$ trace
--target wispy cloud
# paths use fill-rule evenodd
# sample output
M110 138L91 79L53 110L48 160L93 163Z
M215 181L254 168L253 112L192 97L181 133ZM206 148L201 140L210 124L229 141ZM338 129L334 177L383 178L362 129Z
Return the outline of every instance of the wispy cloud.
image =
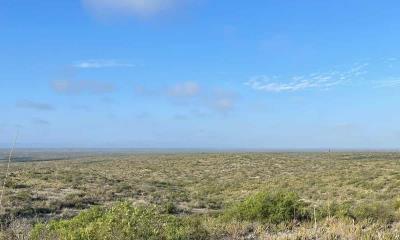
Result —
M40 111L51 111L55 110L55 107L49 104L45 103L37 102L29 100L21 100L23 101L19 101L16 103L16 107L20 108L29 109Z
M91 110L91 108L89 106L81 104L76 104L78 105L73 105L70 107L74 110L77 110L85 112L90 112Z
M106 16L115 15L131 15L141 17L151 17L174 8L184 0L82 0L83 4L93 13L102 17Z
M398 61L398 58L394 57L390 57L390 58L385 59L390 62L393 62Z
M135 117L138 119L142 120L147 119L149 119L151 116L152 115L147 112L142 112L138 114L137 113Z
M161 95L160 92L160 90L158 89L149 88L141 84L136 84L134 88L134 91L135 95L139 96L154 97Z
M235 108L237 101L237 96L235 93L226 91L220 89L220 90L213 93L212 96L212 108L218 112L225 114L231 111Z
M49 121L43 119L35 118L33 120L32 118L32 123L38 125L51 125Z
M310 89L327 89L344 83L350 81L355 78L361 76L366 73L365 69L368 63L354 65L356 66L347 71L332 71L324 73L313 73L306 75L301 75L291 76L287 78L275 76L272 77L264 75L258 76L253 77L244 84L248 86L255 90L270 92L292 92Z
M169 87L163 91L167 97L171 99L174 103L178 103L180 105L188 105L192 108L204 109L208 109L220 113L225 114L233 110L236 104L237 96L233 93L224 89L211 89L206 87L202 88L198 82L191 81L184 82L178 83Z
M247 85L254 89L269 92L280 92L289 91L293 92L313 88L328 88L339 84L341 81L337 80L331 81L331 76L320 75L309 78L304 78L303 76L295 77L291 77L289 82L285 83L280 81L273 77L263 76L257 76L250 79L246 84Z
M187 120L188 118L188 116L184 114L182 114L176 113L178 114L174 114L173 117L174 120Z
M387 80L376 82L376 88L385 88L396 87L400 87L400 78L396 78L398 79Z
M177 83L165 86L161 86L150 88L140 84L136 85L134 89L135 94L140 96L153 97L166 97L177 100L186 98L192 98L197 96L201 94L201 87L197 82L193 81L186 81L184 82L177 82Z
M74 67L77 68L85 69L96 68L118 68L116 67L123 68L131 68L137 66L133 64L120 62L116 60L85 60L83 61L79 61L73 64Z
M92 80L56 80L51 83L51 85L52 89L58 93L67 94L82 94L86 93L93 94L101 94L110 93L114 91L115 89L114 85L104 82Z
M210 111L225 114L231 111L235 108L237 101L237 95L234 93L225 89L213 89L194 81L186 81L184 82L179 82L166 86L159 86L155 88L147 88L143 86L136 86L135 93L139 96L151 98L153 99L158 98L165 99L174 104L180 107L184 107L191 110L197 116L205 114L198 114L201 112L206 112Z
M200 87L198 83L192 81L188 81L188 82L179 83L167 89L167 93L169 96L176 97L192 97L198 95L200 92Z
M222 112L226 112L230 110L234 107L234 100L231 98L220 98L215 101L215 105L214 105L217 110Z

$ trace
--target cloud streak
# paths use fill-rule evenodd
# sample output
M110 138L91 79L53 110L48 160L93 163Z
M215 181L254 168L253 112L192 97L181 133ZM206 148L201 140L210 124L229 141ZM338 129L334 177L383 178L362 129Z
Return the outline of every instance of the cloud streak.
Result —
M28 109L40 111L54 111L55 109L55 107L49 104L45 103L37 102L29 100L21 100L23 101L19 101L16 103L16 107L26 109Z
M124 63L114 60L86 60L84 61L80 61L73 64L73 67L83 69L88 69L95 68L93 69L106 68L131 68L136 66L136 65L128 63Z
M48 121L43 119L35 118L36 119L32 119L32 123L38 125L44 125L42 126L46 125L50 125L52 124Z
M184 82L177 82L174 84L153 89L146 88L143 86L136 86L135 93L139 96L147 97L153 99L157 98L166 99L170 102L179 106L184 106L196 111L197 112L201 112L207 109L220 113L225 114L231 111L235 108L237 101L237 97L235 93L221 89L212 89L205 87L194 81L186 81Z
M234 100L231 98L218 98L214 103L215 109L221 112L226 112L232 110L234 106Z
M381 81L376 83L376 88L387 88L396 87L400 87L400 78L396 79L384 81Z
M188 82L179 83L167 89L167 95L173 97L193 97L199 94L201 89L198 83L192 81L188 81Z
M362 76L366 73L365 69L368 64L360 64L347 71L339 72L341 71L334 71L323 73L313 73L306 75L298 75L289 77L288 80L285 81L283 77L272 77L264 75L258 76L253 77L244 84L248 86L255 90L269 92L293 92L311 89L328 89L335 86L348 82L355 78Z
M213 93L211 98L212 108L217 112L225 114L231 111L235 108L237 102L237 98L236 94L232 92L228 92L220 89L220 90Z
M182 2L182 0L82 0L83 4L93 13L98 16L105 17L103 16L123 15L130 16L147 17L151 17L162 13L168 11L172 9Z
M51 83L51 86L54 91L58 93L65 94L82 94L86 93L93 94L104 94L114 92L115 88L114 85L113 85L109 83L92 80L56 80Z

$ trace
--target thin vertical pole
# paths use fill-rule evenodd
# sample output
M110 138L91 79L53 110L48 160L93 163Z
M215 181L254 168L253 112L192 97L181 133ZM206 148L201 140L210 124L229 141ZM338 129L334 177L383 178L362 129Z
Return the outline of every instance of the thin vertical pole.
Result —
M3 199L5 188L6 183L9 173L10 166L12 158L18 137L19 133L19 131L18 131L14 139L13 144L8 157L8 161L6 170L6 174L4 179L0 196L0 211L4 210L3 209Z

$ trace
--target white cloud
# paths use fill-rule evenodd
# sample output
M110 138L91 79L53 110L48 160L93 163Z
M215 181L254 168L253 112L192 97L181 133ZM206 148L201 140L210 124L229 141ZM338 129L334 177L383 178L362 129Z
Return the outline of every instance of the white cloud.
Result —
M201 86L198 82L192 81L187 81L185 82L178 82L172 85L152 88L146 88L143 86L137 86L135 90L136 94L145 97L156 99L156 98L169 100L173 104L182 108L190 109L191 113L190 115L196 115L197 117L201 117L205 115L204 113L210 111L225 114L234 110L237 104L238 95L236 93L222 89L211 89L206 86Z
M193 97L199 94L200 92L200 87L196 82L188 81L189 82L185 82L177 84L176 85L169 88L168 91L167 90L169 96L176 97Z
M253 77L244 84L251 87L252 89L257 90L269 92L292 92L310 89L328 89L332 87L349 81L366 73L365 68L369 64L365 63L363 64L358 64L349 70L341 72L337 71L333 71L325 73L313 73L306 75L292 76L285 81L283 77L270 77L265 75L257 76Z
M234 107L235 101L234 103L234 99L226 97L224 98L220 98L215 101L215 107L218 111L225 112L230 110Z
M286 83L282 82L274 81L274 79L267 76L257 76L250 79L247 83L245 84L256 90L260 90L270 92L298 91L313 88L328 88L339 84L342 81L338 80L333 81L330 76L318 75L306 80L303 76L297 77L292 77L291 81Z
M37 125L51 125L49 121L42 119L38 118L34 118L33 120L32 118L32 123L36 124Z
M376 82L376 87L379 88L397 87L400 87L400 79L391 79L393 80L388 80Z
M383 61L390 62L394 62L398 61L398 58L394 57L390 57L386 59Z
M45 103L37 102L29 100L25 100L21 101L18 101L16 104L17 107L20 108L30 109L40 111L51 111L55 110L55 107L49 104Z
M223 89L219 89L218 91L212 93L211 98L212 102L212 106L211 107L218 112L219 112L224 114L229 112L235 108L237 102L238 96L233 92L227 91Z
M85 6L87 6L89 10L95 13L96 15L105 16L114 14L131 15L142 17L146 17L153 16L162 12L169 10L177 5L181 0L82 0Z
M72 65L75 66L73 67L86 69L89 68L104 68L123 67L128 68L135 67L135 65L133 64L119 62L115 60L87 60L83 61L80 61Z
M53 90L59 93L66 94L80 94L84 93L99 94L109 93L114 91L115 89L114 85L113 85L109 83L91 80L56 80L51 83L51 88L52 86Z

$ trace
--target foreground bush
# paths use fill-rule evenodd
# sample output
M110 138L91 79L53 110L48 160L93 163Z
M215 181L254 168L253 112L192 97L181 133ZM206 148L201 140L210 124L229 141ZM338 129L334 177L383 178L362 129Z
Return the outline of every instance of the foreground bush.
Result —
M396 207L396 203L388 202L369 202L360 202L356 204L352 203L341 203L343 204L333 203L321 207L317 209L317 219L322 219L331 217L342 218L347 218L359 222L366 220L376 222L380 222L386 224L392 223L400 220L399 215L399 211Z
M128 203L120 203L109 209L104 209L97 207L81 213L70 220L53 221L48 224L39 224L35 226L32 232L32 239L60 239L93 240L97 239L101 240L114 239L163 239L167 240L172 239L188 239L199 240L208 238L208 233L196 219L182 218L170 215L160 213L157 208L149 207L135 207Z
M179 212L175 205L171 202L160 208L152 207L135 207L128 203L121 203L109 208L96 207L84 212L69 220L53 221L47 224L39 224L35 226L30 235L32 239L59 239L78 240L117 239L121 240L130 239L192 240L211 239L252 239L269 237L275 239L376 239L376 236L385 236L377 239L400 239L400 227L397 205L391 202L379 203L338 204L334 203L324 206L314 207L306 203L294 192L282 191L263 191L250 196L243 201L229 208L220 214L216 215L205 214L200 217L194 214L186 217L180 217L169 214ZM18 227L12 234L19 233Z
M311 218L307 209L307 204L302 201L297 194L292 192L278 191L264 191L249 197L242 202L234 206L225 213L224 218L242 221L255 221L267 223L273 223L275 224L295 220L303 220Z

